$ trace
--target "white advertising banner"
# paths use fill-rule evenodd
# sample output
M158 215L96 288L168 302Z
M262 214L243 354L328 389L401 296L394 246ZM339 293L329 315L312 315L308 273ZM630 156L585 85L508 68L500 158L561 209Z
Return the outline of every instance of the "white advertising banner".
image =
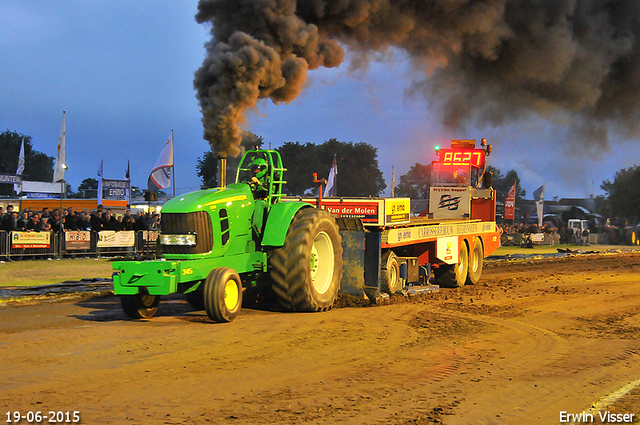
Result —
M98 234L98 238L97 247L133 247L135 243L135 231L100 231Z
M90 249L91 232L87 231L65 231L65 244L66 250L83 250Z
M11 234L11 248L49 248L51 239L51 232L24 232L13 231Z
M22 192L30 192L47 193L60 194L62 190L62 183L54 183L44 182L28 181L22 180Z
M430 203L429 212L433 214L433 218L439 219L442 218L461 218L468 217L470 213L470 196L469 187L448 187L431 187L430 192Z
M159 231L143 231L143 240L147 241L148 242L153 242L157 241L158 238L160 233Z
M446 237L437 239L436 253L436 257L447 264L456 264L458 261L458 256L459 252L458 245L458 237Z
M432 240L444 237L471 235L476 235L496 232L496 226L495 222L450 222L452 223L399 228L386 230L383 234L383 242L390 244L410 244Z

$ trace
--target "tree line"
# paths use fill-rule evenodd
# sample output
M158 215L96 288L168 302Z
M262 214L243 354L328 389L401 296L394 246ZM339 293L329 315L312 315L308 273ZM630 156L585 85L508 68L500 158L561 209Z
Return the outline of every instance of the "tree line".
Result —
M316 195L318 184L312 182L312 175L315 171L319 178L327 178L335 155L338 166L338 195L342 197L356 197L381 196L387 186L379 167L377 156L378 149L364 142L342 142L333 138L321 144L288 142L275 149L279 152L287 169L285 176L287 183L284 188L287 195L302 196ZM431 164L425 165L416 162L405 175L400 176L399 181L393 192L396 197L408 197L414 199L425 199L429 197L429 189L431 185ZM523 199L527 191L521 188L521 181L516 171L512 170L503 175L499 169L488 165L487 172L493 172L494 181L493 186L497 192L498 200L504 201L514 181L517 182L516 201ZM202 189L217 187L217 156L212 150L205 152L202 158L198 158L196 168L198 175L202 180ZM245 133L241 145L241 151L262 147L264 143L263 138L252 133ZM227 184L235 181L235 171L241 159L229 157L227 167Z
M364 142L345 142L332 138L321 144L288 142L275 149L281 154L286 169L285 177L287 184L283 187L287 195L304 196L317 195L318 184L313 181L312 173L316 172L319 178L327 178L334 156L338 165L338 196L355 197L381 196L387 187L378 163L378 149ZM596 212L606 217L617 217L640 222L640 165L616 171L613 181L605 180L600 187L606 194L596 197ZM16 173L21 143L23 138L25 142L25 166L22 176L24 180L51 182L53 175L54 158L34 149L31 136L8 130L0 133L0 173ZM424 199L428 197L431 184L431 164L414 163L406 174L400 176L394 191L395 196L416 199ZM493 173L493 186L496 190L498 202L504 202L513 182L517 182L516 204L526 196L526 190L522 189L520 179L516 170L510 170L504 174L492 165L486 169ZM196 171L202 182L202 189L217 186L217 155L209 149L195 164ZM74 198L96 197L98 182L93 177L82 180L76 192L67 186L67 197ZM263 138L247 131L243 137L241 147L245 150L264 146ZM241 157L228 159L228 183L235 181L235 172ZM7 197L16 195L12 184L0 184L0 196ZM141 192L139 188L132 186L136 191Z
M25 180L36 181L51 182L53 177L54 158L32 148L32 137L12 131L6 130L0 134L0 172L5 173L14 174L17 170L22 140L24 138L25 167L21 177ZM0 184L0 196L14 196L16 195L12 184Z
M52 182L53 176L54 164L55 158L47 155L34 149L32 143L32 137L13 131L6 130L0 134L0 173L15 174L17 170L20 151L23 138L24 140L25 165L22 174L22 179L28 181ZM93 178L86 178L81 183L75 192L70 184L66 183L66 197L71 199L90 198L97 198L98 179ZM0 184L0 197L6 197L17 196L13 184Z

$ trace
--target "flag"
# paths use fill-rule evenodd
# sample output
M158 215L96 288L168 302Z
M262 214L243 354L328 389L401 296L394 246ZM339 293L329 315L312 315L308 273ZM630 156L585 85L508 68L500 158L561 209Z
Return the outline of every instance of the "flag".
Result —
M325 190L325 196L337 196L337 186L336 177L338 173L337 166L336 157L334 154L334 157L331 168L329 174L327 184Z
M98 199L98 205L102 205L103 203L103 159L101 159L100 167L99 167L97 175L99 176L98 183L97 197Z
M544 196L545 186L544 184L532 193L535 201L537 202L544 201Z
M505 204L505 208L504 219L514 219L515 213L515 205L516 185L515 181L513 185L510 189L506 198Z
M19 154L18 165L16 173L17 175L21 175L23 173L24 169L25 161L24 142L24 138L23 136L20 152Z
M18 161L18 165L16 173L17 175L21 175L23 173L24 169L25 162L24 143L24 137L23 137L20 151ZM14 184L14 189L17 195L21 190L21 184L17 183Z
M129 186L128 190L127 203L128 207L131 203L131 193L130 174L130 162L128 159L127 167L125 175L125 179L128 181L129 181Z
M148 191L157 191L169 187L171 180L171 169L174 165L173 144L173 135L167 140L167 141L153 169L150 174L148 181Z
M542 227L543 213L544 196L545 188L544 184L532 193L535 201L537 211L538 221L538 225Z
M65 140L66 136L65 123L65 112L63 110L62 124L59 139L56 162L54 170L53 182L57 182L64 179L64 172L66 168L65 161Z

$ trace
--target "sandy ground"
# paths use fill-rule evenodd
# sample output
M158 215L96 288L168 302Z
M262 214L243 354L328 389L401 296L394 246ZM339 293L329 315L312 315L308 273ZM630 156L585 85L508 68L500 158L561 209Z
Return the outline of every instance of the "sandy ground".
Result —
M203 311L194 311L178 296L162 302L157 315L148 321L128 321L114 296L0 307L0 390L1 422L13 419L13 413L43 412L43 423L51 423L51 412L79 412L83 424L245 424L268 423L422 424L561 424L561 412L577 415L593 406L594 423L601 423L596 411L633 414L633 423L640 423L640 253L612 255L592 255L532 261L497 262L486 264L481 284L408 299L394 295L391 305L334 309L326 313L298 314L246 309L230 324L212 324Z

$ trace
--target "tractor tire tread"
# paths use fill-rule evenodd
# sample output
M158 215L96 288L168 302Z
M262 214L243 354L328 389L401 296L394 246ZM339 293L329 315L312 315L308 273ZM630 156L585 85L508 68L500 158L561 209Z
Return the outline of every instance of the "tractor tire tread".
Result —
M338 231L335 222L330 214L326 211L313 208L300 209L294 217L288 230L284 246L270 252L269 259L273 290L280 305L287 310L298 311L323 311L331 308L335 299L328 304L320 305L313 297L308 288L310 279L308 270L307 257L310 244L310 234L313 228L325 220L331 220L336 234ZM342 261L334 263L338 270L337 286L339 286L342 272ZM334 246L336 257L342 258L342 249L339 244ZM336 288L329 289L338 292Z

